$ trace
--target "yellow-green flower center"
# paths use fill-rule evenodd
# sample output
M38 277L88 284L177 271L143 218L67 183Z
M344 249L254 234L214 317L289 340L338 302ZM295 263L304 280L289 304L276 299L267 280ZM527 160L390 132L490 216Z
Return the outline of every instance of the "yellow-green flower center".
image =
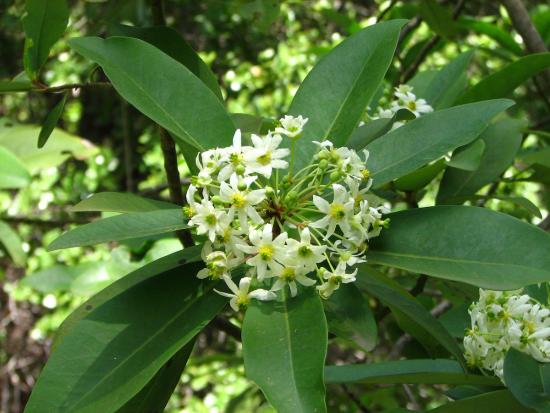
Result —
M232 205L233 205L237 208L242 208L244 207L246 203L246 199L244 195L241 192L237 192L232 195Z
M250 302L250 299L247 294L241 294L243 293L239 294L238 294L236 298L236 303L239 309L243 310L247 307Z
M265 261L271 261L273 257L274 251L273 246L269 245L263 245L259 248L258 253L261 259Z
M413 111L417 109L417 105L415 101L409 101L407 105L409 109Z
M329 214L333 219L340 220L344 218L346 214L345 211L344 205L342 204L335 203L330 206L330 210Z
M294 269L292 268L284 268L282 272L281 277L285 282L291 282L295 280L296 278L296 273Z
M208 225L213 226L216 224L217 220L216 216L214 214L210 214L205 217L205 221Z
M268 165L271 161L271 152L267 152L258 157L257 160L261 165Z
M300 257L305 258L311 255L312 253L311 249L310 247L306 245L303 245L299 247L297 252Z

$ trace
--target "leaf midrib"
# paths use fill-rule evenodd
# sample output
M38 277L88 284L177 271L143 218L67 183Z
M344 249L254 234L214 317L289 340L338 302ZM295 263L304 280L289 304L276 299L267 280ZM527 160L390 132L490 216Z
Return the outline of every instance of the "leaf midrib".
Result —
M165 323L163 327L159 329L134 350L116 367L112 369L97 382L94 385L91 389L87 391L85 395L69 406L67 406L67 410L76 406L84 400L107 379L114 375L114 373L119 371L121 367L125 366L129 361L131 359L151 342L167 329L167 327L171 325L186 311L213 290L214 285L209 285L203 293L197 296L190 301L187 306L182 307L179 311ZM186 334L188 335L192 329L190 329ZM169 359L169 357L163 361L164 362ZM185 342L182 346L186 344Z

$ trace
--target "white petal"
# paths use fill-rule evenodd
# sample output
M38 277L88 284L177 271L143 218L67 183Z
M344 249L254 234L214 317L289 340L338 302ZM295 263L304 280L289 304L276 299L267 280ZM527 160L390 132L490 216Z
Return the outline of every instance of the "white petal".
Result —
M265 290L263 289L258 289L251 292L247 295L251 298L254 298L263 301L267 301L276 299L276 295L274 292Z

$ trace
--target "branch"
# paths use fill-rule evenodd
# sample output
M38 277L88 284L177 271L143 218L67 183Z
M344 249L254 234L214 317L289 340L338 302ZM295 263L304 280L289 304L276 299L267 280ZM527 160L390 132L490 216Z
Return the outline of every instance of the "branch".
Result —
M509 15L515 30L519 33L523 40L527 49L531 53L542 53L548 51L543 40L538 32L532 23L528 12L521 0L501 0Z

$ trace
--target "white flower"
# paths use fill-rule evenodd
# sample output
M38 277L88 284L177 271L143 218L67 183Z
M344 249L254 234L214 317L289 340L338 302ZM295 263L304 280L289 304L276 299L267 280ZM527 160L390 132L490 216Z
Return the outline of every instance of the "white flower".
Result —
M231 205L231 210L236 210L242 229L248 229L248 217L256 224L262 224L263 220L254 207L265 199L265 189L250 190L249 187L255 181L257 177L246 177L240 180L236 174L232 174L230 179L230 183L220 182L220 191L219 196L222 201Z
M199 203L195 204L195 213L190 220L190 225L197 227L197 235L206 234L211 242L215 241L217 231L220 229L219 222L222 216L226 213L222 210L216 209L210 200L205 198Z
M241 145L241 133L240 129L237 129L233 138L233 145L225 149L226 164L221 169L217 176L218 181L226 181L234 174L242 175L245 171L245 161L244 163L245 155L253 148Z
M403 94L401 93L395 95L399 97L398 101L394 101L392 104L392 109L395 113L396 111L402 108L408 109L409 111L413 112L416 117L418 117L425 113L433 112L433 108L427 104L426 100L422 99L418 99L412 92L408 92Z
M282 169L288 167L288 162L281 159L289 155L290 151L286 148L278 148L282 140L281 136L277 134L270 134L262 138L252 133L251 138L254 147L244 155L247 173L258 173L268 178L271 176L273 169Z
M322 275L326 282L321 285L317 287L321 296L324 298L330 297L334 291L338 289L341 283L348 283L355 282L356 278L355 277L359 269L357 269L352 273L346 273L346 262L339 262L339 263L334 271L322 271Z
M222 161L224 156L223 152L217 149L213 149L198 154L196 158L196 164L199 171L197 178L197 185L203 187L208 185L212 183L213 178L212 177L218 169Z
M281 267L275 271L275 276L278 278L271 289L271 291L277 291L282 289L288 284L291 294L294 298L297 294L297 283L306 286L311 286L316 284L316 280L306 277L306 270L304 266L297 265L295 266L289 266Z
M272 292L264 289L257 289L249 292L250 286L251 278L247 277L243 277L239 282L239 287L234 283L232 279L225 275L222 277L232 293L228 293L215 290L220 295L230 298L230 305L235 311L244 310L249 304L251 299L257 299L263 301L267 301L276 299L276 295Z
M289 115L287 115L280 119L281 127L277 127L275 130L276 133L284 134L290 138L294 138L298 136L303 132L303 128L308 121L308 118L305 118L300 115L296 117Z
M343 186L339 184L333 184L333 189L334 193L333 202L331 203L320 197L315 195L313 197L313 202L317 209L326 216L310 224L311 227L318 228L322 228L326 230L325 238L331 237L338 225L345 232L349 231L350 227L348 219L353 211L354 205L354 201Z
M309 229L305 228L300 233L300 241L290 238L286 242L288 247L287 258L284 262L295 262L296 265L304 267L308 269L314 269L316 265L326 259L324 255L327 247L323 245L316 246L311 244L311 235Z
M260 281L265 278L274 276L274 273L282 268L280 262L284 261L286 253L285 248L285 242L288 236L286 232L281 233L273 240L273 229L271 224L267 224L259 230L254 229L250 229L249 240L252 245L242 245L238 247L245 253L255 255L246 261L248 265L255 267L257 271L257 276ZM273 272L268 274L268 268Z
M237 265L238 265L240 260L237 258L228 258L224 251L212 251L212 245L206 242L201 255L203 256L203 260L206 264L206 268L202 269L197 273L197 277L201 279L206 278L210 278L214 280L220 279L224 276L229 276L229 271Z

